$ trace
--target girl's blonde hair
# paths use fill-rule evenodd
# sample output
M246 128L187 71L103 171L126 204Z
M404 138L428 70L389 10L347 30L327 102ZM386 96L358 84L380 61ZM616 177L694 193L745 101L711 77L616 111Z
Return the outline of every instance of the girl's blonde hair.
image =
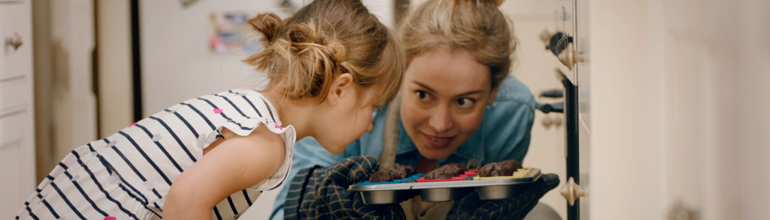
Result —
M333 82L340 73L350 73L355 83L363 88L373 87L377 89L372 105L381 105L393 99L398 91L406 64L403 48L392 33L373 15L367 9L360 0L315 0L284 21L272 13L261 14L248 21L256 30L264 34L263 42L265 49L253 55L243 61L267 73L271 83L281 81L286 83L281 92L287 98L294 100L305 98L315 99L319 103L325 99Z
M479 63L489 66L490 71L492 88L497 88L509 73L514 58L512 55L516 48L516 41L513 35L513 30L509 21L498 8L503 0L429 0L410 12L398 30L406 50L408 63L415 57L441 46L447 46L453 49L462 49L471 52Z

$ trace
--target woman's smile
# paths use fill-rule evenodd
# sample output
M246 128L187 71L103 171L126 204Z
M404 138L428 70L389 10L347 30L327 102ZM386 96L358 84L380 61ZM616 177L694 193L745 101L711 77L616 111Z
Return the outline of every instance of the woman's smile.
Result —
M428 135L424 133L421 132L423 137L425 141L428 145L428 147L436 149L441 149L446 147L455 139L456 135L446 136L438 136Z

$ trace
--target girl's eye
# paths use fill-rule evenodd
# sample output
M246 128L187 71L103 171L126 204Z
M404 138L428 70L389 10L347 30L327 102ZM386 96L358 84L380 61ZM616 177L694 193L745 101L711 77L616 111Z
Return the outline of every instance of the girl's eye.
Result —
M458 106L465 109L469 109L473 107L476 101L472 99L468 98L459 98L457 101Z
M424 91L416 91L415 93L419 99L420 100L424 102L430 101L431 95Z

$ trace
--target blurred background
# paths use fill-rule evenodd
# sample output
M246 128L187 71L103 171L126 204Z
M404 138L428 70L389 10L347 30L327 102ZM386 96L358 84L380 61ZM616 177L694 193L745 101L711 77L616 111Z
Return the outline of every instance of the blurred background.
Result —
M556 209L562 219L770 219L770 86L770 2L763 0L705 1L683 0L506 0L500 8L512 21L519 44L512 74L525 83L542 105L565 103L572 107L563 112L536 111L531 144L524 165L560 175L562 184L540 200ZM240 60L259 48L257 33L242 30L244 18L269 11L286 16L311 0L0 0L0 35L5 46L0 53L0 177L0 217L13 217L36 184L74 147L108 135L181 100L236 87L258 87L265 81ZM362 0L387 25L393 28L406 9L425 0ZM256 204L240 219L268 219L276 191L263 193ZM572 206L562 193L585 194ZM562 92L562 96L548 97L554 91ZM557 72L563 73L567 79L558 78ZM568 184L570 177L576 184Z

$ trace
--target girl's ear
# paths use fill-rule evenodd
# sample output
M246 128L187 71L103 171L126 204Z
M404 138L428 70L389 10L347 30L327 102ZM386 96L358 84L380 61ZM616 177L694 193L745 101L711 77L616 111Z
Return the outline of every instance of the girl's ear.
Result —
M329 92L326 97L326 101L331 105L335 105L345 96L352 95L354 89L353 76L348 73L343 73L336 77L336 79L332 83Z

